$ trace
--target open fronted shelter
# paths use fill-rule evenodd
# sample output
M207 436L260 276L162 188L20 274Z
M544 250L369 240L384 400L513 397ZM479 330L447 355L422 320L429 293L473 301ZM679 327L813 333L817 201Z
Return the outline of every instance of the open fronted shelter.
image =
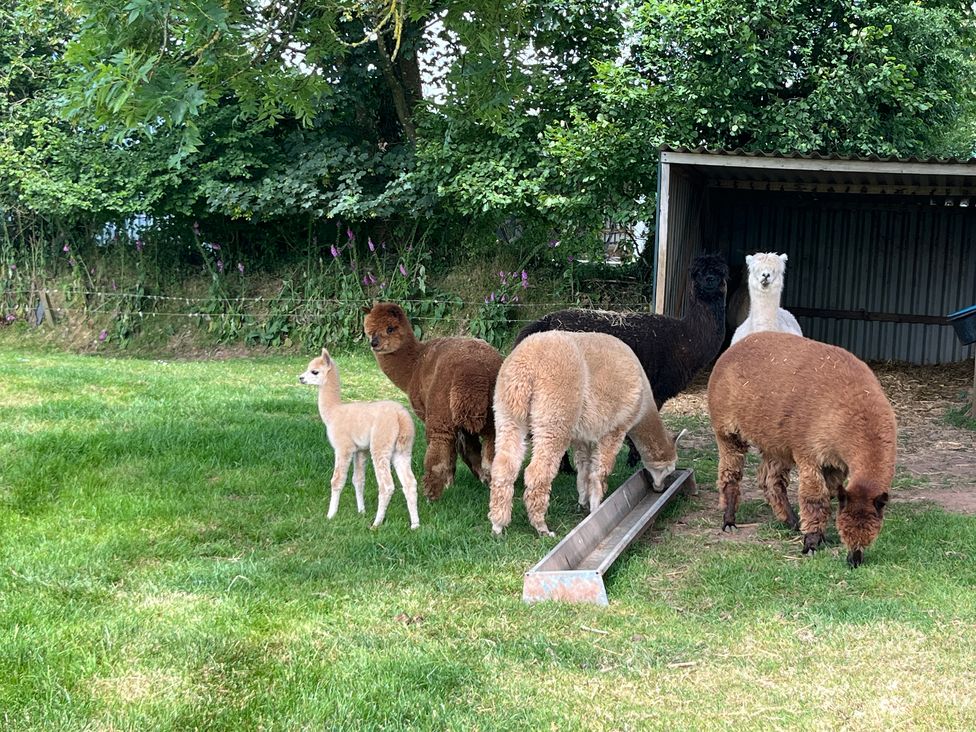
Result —
M689 263L699 252L721 252L732 269L731 291L744 280L745 254L775 250L789 255L782 306L794 313L808 337L846 348L862 358L925 364L955 362L967 358L968 348L960 344L944 316L976 302L976 160L861 158L801 155L784 156L728 151L662 149L660 156L654 300L656 311L679 316L687 297Z

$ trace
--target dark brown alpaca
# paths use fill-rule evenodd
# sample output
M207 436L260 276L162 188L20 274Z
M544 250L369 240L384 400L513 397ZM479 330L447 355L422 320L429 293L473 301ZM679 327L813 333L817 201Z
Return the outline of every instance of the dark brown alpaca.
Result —
M863 552L879 535L895 466L897 421L874 373L861 361L843 349L786 333L763 332L750 335L729 349L716 361L708 385L708 406L719 449L718 485L725 529L734 528L745 455L750 443L761 450L763 461L757 474L765 495L778 518L804 533L804 553L814 552L822 542L830 516L830 495L838 495L837 527L852 567L863 562ZM789 504L786 489L793 464L799 469L799 521Z
M498 352L483 340L471 338L439 338L421 343L415 338L411 324L400 306L390 303L379 303L366 310L364 330L381 369L396 386L405 392L415 413L425 426L427 445L424 463L424 495L431 500L437 500L454 478L457 453L483 483L490 483L490 468L494 453L494 428L492 402L495 383L502 358Z

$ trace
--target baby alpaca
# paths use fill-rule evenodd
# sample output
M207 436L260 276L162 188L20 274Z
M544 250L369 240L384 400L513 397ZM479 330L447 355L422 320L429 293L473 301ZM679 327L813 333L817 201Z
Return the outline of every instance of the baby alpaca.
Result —
M762 331L775 331L791 333L802 336L801 328L793 315L779 306L784 285L786 254L765 253L746 256L748 274L749 315L735 331L731 343L734 344L749 334Z
M524 500L531 525L542 535L552 536L545 521L552 483L565 450L572 445L576 461L579 504L595 512L606 490L606 481L626 434L632 439L657 491L676 466L676 440L672 440L662 424L646 374L633 351L621 340L603 333L547 331L527 336L504 361L498 375L494 399L496 426L496 450L491 472L489 519L494 533L499 535L510 522L515 480L525 455L527 434L532 434L532 458L526 470Z
M335 464L331 484L331 497L327 518L331 519L335 516L350 464L354 458L353 479L358 512L365 513L364 494L366 454L370 452L379 489L378 507L373 527L381 525L395 488L391 472L391 463L399 478L406 499L412 530L419 527L417 503L417 483L410 467L415 428L409 413L402 405L392 401L359 402L345 403L341 402L339 372L335 363L323 347L321 355L310 362L306 371L298 377L301 383L319 386L318 405L319 413L325 425L328 439L335 452Z

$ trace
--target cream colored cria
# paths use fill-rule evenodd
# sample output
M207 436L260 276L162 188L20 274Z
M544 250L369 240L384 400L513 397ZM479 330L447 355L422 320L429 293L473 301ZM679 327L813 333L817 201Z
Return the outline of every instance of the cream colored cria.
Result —
M356 402L345 403L341 402L339 370L324 347L321 355L310 362L306 371L298 377L301 383L319 386L318 405L319 413L325 425L328 439L335 453L335 464L331 484L331 497L327 517L331 520L335 515L350 463L353 463L353 479L358 513L365 513L364 495L366 454L371 456L379 490L378 508L373 527L378 527L383 521L395 487L390 466L397 472L406 500L412 530L419 527L417 503L417 482L411 468L411 459L416 427L404 406L392 401Z
M801 328L793 315L779 306L785 282L785 268L788 258L786 254L770 253L751 254L746 257L748 272L749 315L735 331L731 343L734 344L749 334L764 331L776 331L802 335Z
M499 372L494 397L496 431L495 456L492 463L489 518L496 535L510 523L515 481L525 456L527 436L531 434L532 458L525 472L524 501L531 524L541 535L551 535L545 520L551 486L563 454L572 446L576 463L579 504L593 511L599 507L606 490L606 481L625 436L629 434L657 488L676 467L676 446L661 422L648 379L632 350L617 338L601 333L546 331L525 337L503 363Z

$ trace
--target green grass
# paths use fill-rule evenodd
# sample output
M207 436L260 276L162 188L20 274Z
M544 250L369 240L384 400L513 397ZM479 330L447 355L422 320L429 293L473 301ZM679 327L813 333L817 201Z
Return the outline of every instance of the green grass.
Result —
M880 539L858 571L848 570L837 542L811 559L799 559L799 547L759 501L745 505L741 519L761 522L755 541L731 541L718 532L714 449L690 452L703 492L668 509L652 536L625 554L609 579L609 608L520 603L522 573L556 543L533 536L520 503L505 538L490 537L486 491L459 462L458 481L437 504L421 504L421 529L411 533L402 495L396 495L381 529L369 530L377 493L370 473L365 517L357 514L350 485L332 522L325 520L331 457L310 389L296 383L306 359L269 358L211 362L168 362L84 357L13 347L0 345L0 728L5 730L158 729L669 729L976 729L976 519L894 502ZM402 398L366 354L337 354L347 398ZM561 536L578 521L572 478L557 479L548 524ZM695 512L706 517L688 531L677 522ZM420 439L413 464L419 474L424 443ZM621 457L613 484L628 474Z

